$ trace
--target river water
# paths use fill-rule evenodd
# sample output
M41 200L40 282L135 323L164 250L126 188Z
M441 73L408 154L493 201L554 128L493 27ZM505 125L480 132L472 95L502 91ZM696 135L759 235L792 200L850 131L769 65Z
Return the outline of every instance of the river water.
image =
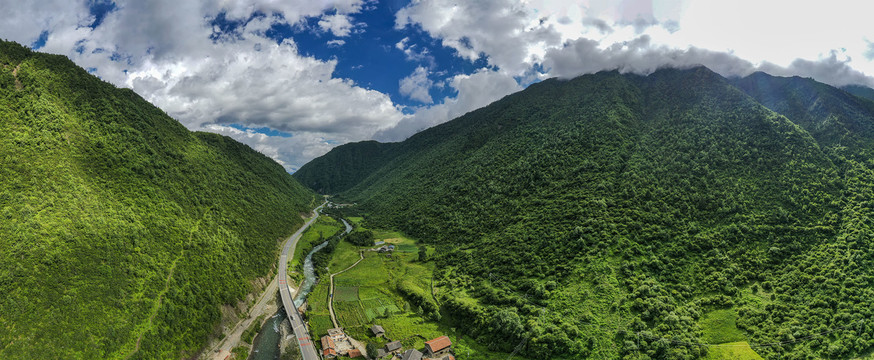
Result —
M279 360L279 344L281 339L280 326L286 315L277 291L277 302L279 306L277 313L272 316L262 327L253 341L253 350L248 360ZM329 241L325 241L312 249L305 258L303 267L304 273L304 280L295 296L294 301L295 306L299 307L306 301L306 297L311 291L317 279L314 270L312 262L312 255L326 246ZM352 226L345 220L341 219L345 226L345 234L347 234L352 230Z

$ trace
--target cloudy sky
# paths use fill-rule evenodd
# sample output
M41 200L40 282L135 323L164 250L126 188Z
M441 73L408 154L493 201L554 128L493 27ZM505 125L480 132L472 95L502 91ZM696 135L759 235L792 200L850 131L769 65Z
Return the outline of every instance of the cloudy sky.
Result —
M588 0L566 1L530 0L95 0L0 0L0 7L7 13L0 25L0 38L16 41L42 51L66 55L83 68L120 87L129 87L193 130L226 134L274 158L291 172L340 143L370 139L398 142L418 131L449 120L548 77L564 78L611 69L645 74L663 66L705 65L726 76L743 76L760 69L776 75L799 75L835 85L860 84L874 87L874 29L869 18L874 7L861 1L677 0Z

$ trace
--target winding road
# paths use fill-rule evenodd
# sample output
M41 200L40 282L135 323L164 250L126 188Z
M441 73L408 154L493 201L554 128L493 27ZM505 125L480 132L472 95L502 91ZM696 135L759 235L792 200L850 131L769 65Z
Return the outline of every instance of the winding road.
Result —
M292 236L286 243L282 251L279 261L279 277L278 284L283 305L300 348L301 354L303 360L318 360L321 358L316 351L306 325L303 321L294 305L290 290L287 281L287 277L288 257L290 252L293 256L296 244L302 234L319 216L319 210L328 202L325 202L314 210L316 215L310 219L296 232Z

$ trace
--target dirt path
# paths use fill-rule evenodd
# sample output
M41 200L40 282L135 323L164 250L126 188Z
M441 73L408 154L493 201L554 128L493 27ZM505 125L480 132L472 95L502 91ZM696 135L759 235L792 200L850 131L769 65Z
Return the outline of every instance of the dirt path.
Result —
M332 322L335 328L339 327L333 308L334 288L334 276L338 275L351 269L360 263L363 259L363 253L359 250L360 259L352 265L345 269L336 273L330 275L329 301L329 311L331 316Z
M14 69L12 72L12 74L14 78L14 82L16 90L22 90L23 86L18 77L18 72L22 64L18 64Z
M334 288L334 276L338 275L351 269L358 265L363 259L363 251L359 251L360 259L350 266L343 270L336 273L330 275L329 302L329 310L333 324L335 328L339 327L333 308ZM362 353L360 354L367 354L365 345L347 334L347 337L352 345Z

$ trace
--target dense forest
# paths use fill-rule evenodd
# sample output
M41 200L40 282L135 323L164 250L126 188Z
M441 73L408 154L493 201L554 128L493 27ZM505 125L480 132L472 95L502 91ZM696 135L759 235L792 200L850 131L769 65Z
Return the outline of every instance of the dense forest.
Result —
M191 357L201 350L210 334L220 335L221 305L235 304L254 289L252 280L269 274L278 255L278 243L302 224L302 216L316 206L315 194L293 179L278 163L229 138L209 133L193 133L128 89L118 89L72 64L66 57L36 53L13 42L0 42L0 227L0 359L159 359Z
M764 358L794 359L867 357L874 347L874 222L874 101L809 79L774 77L760 72L741 79L727 79L703 67L681 70L665 68L647 76L604 72L568 80L549 79L452 121L423 131L398 144L346 144L307 164L294 175L306 185L353 200L371 226L396 228L435 245L438 268L435 283L441 314L455 321L461 331L494 349L541 359L615 358L638 359L692 359L706 357L721 349L711 345L743 341ZM357 169L340 169L352 159L369 157L379 148L379 158ZM341 181L322 175L340 171L357 171ZM857 87L848 89L862 96L870 91Z

